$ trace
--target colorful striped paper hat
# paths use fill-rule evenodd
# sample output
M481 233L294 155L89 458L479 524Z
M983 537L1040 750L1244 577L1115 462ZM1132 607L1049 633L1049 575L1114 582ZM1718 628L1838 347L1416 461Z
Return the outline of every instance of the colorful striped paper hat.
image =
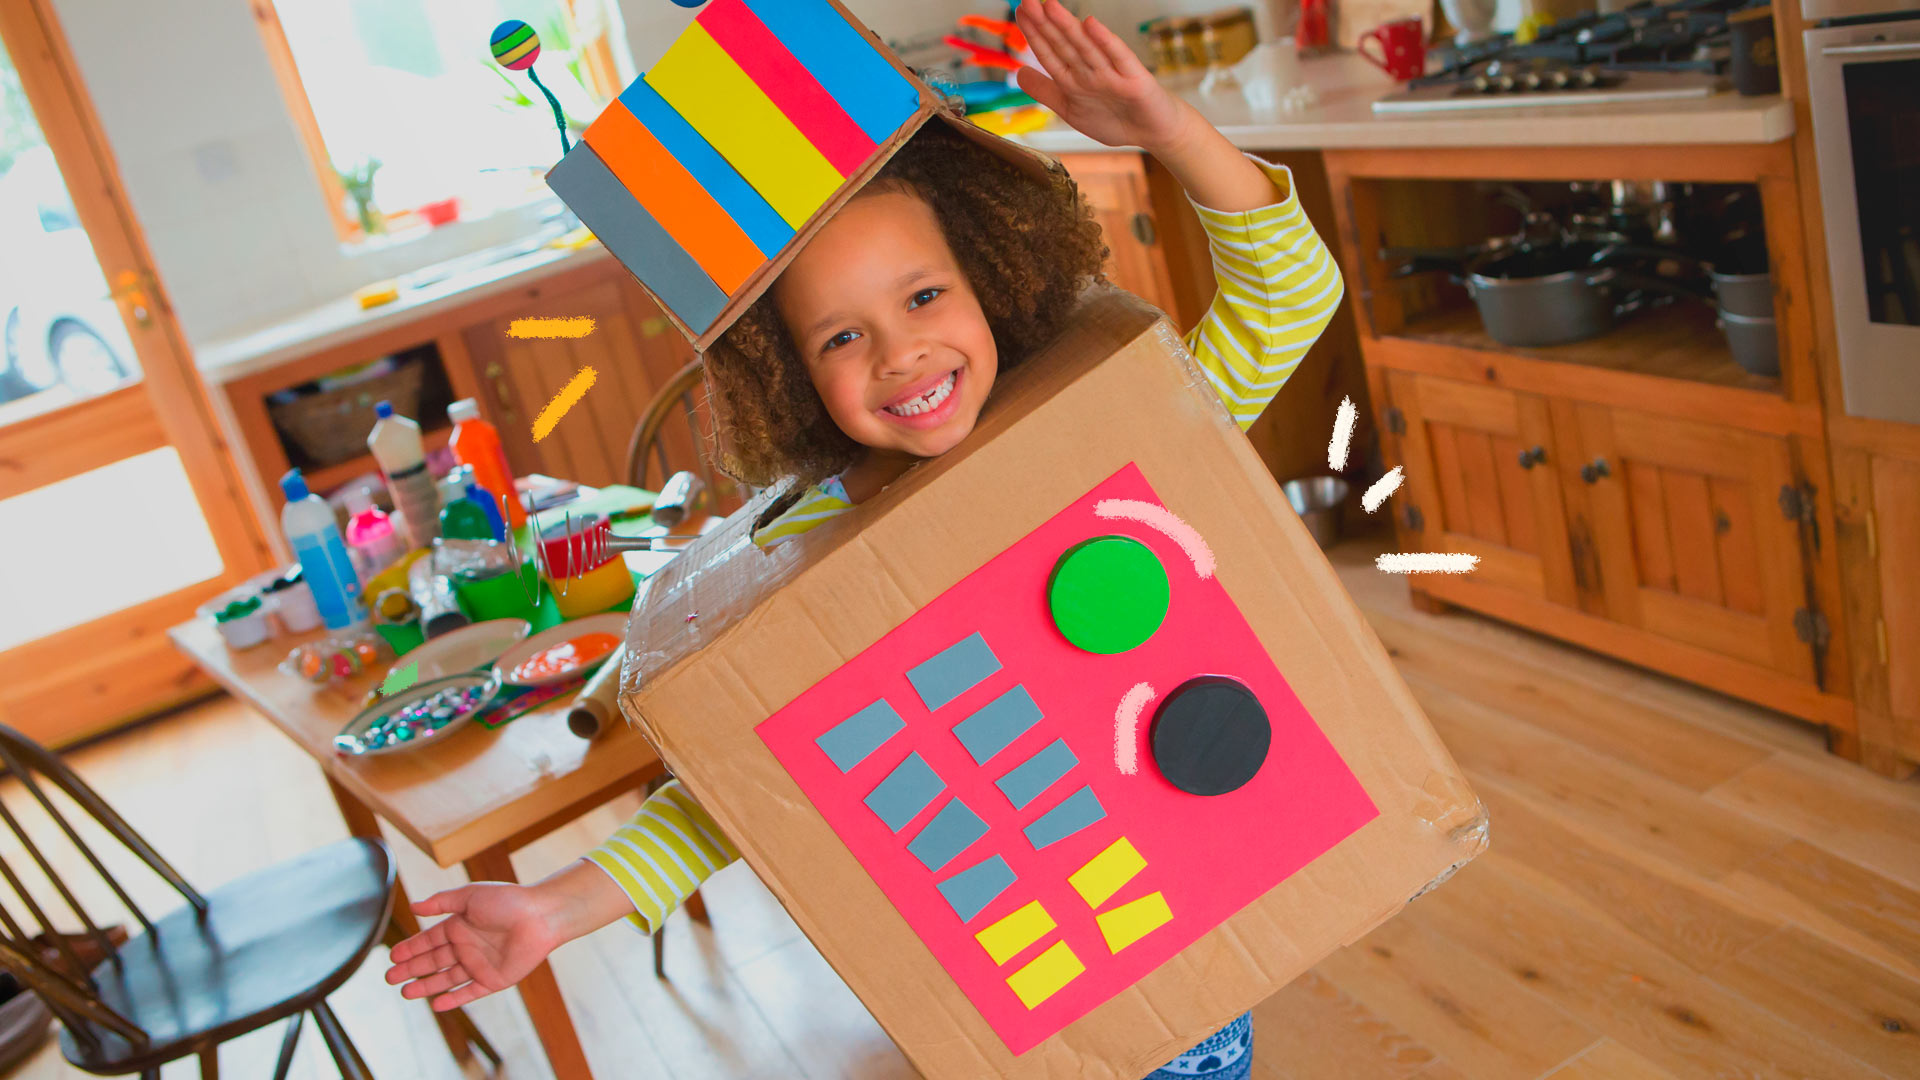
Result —
M760 294L802 241L939 108L939 99L834 0L712 0L652 69L627 87L547 176L547 183L656 298L698 349L704 349Z

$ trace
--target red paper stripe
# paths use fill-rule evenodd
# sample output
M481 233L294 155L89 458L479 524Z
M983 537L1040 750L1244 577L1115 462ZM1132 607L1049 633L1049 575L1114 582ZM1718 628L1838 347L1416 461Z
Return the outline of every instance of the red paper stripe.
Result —
M743 0L713 0L698 17L698 22L801 132L843 176L851 177L877 149L877 145L820 83L746 6Z

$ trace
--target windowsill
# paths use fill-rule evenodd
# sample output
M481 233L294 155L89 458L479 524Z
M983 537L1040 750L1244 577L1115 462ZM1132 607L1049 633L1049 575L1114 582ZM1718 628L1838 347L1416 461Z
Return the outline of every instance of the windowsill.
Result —
M504 204L480 216L463 216L440 225L415 224L397 232L358 236L339 244L339 254L349 259L399 258L417 252L428 255L422 265L457 257L465 250L493 246L515 235L524 236L540 230L566 213L565 205L550 192L532 191L524 202ZM465 245L461 241L469 238L473 241Z

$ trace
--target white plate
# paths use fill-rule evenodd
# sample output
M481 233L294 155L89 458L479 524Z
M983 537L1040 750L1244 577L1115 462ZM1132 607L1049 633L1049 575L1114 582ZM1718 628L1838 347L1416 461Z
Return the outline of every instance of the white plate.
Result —
M475 623L430 639L401 658L393 665L396 669L418 663L418 682L427 682L489 666L504 653L529 635L531 627L527 620L507 618Z
M545 650L585 634L596 633L609 633L624 641L628 617L625 613L611 612L560 623L515 645L498 658L494 670L504 686L540 686L564 681L585 674L603 661L604 657L589 663L571 667L555 675L528 681L516 681L510 677L513 669Z

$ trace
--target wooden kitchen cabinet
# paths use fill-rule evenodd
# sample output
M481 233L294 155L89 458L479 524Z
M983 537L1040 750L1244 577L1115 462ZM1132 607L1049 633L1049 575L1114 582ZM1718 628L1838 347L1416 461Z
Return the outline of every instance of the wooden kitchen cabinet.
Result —
M463 330L484 414L500 429L515 473L538 472L596 485L624 482L627 440L656 390L693 357L691 348L642 290L621 273L574 288L542 291ZM597 373L593 387L542 442L534 443L530 426L547 402L581 370L589 366ZM593 334L573 339L520 339L508 335L513 320L538 316L587 316L596 321Z
M1794 474L1787 440L1729 427L1591 404L1575 406L1577 457L1562 464L1562 480L1584 487L1608 618L1662 638L1717 654L1801 683L1814 683L1831 633L1825 616L1810 599L1814 591L1809 568L1812 540L1801 509L1814 495Z
M1920 761L1920 574L1913 569L1920 552L1920 429L1876 422L1842 421L1852 442L1833 446L1831 460L1847 629L1854 642L1852 674L1864 760L1889 775L1909 776Z
M1567 537L1561 487L1552 464L1557 458L1548 405L1541 396L1395 371L1388 376L1390 395L1388 426L1399 437L1407 490L1401 520L1425 536L1430 550L1472 554L1480 558L1478 577L1485 584L1534 599L1569 605L1577 604L1573 564Z
M1109 251L1105 274L1116 285L1171 313L1180 316L1166 247L1162 242L1162 225L1155 214L1143 154L1123 151L1111 153L1078 153L1063 155L1061 160L1101 225Z

